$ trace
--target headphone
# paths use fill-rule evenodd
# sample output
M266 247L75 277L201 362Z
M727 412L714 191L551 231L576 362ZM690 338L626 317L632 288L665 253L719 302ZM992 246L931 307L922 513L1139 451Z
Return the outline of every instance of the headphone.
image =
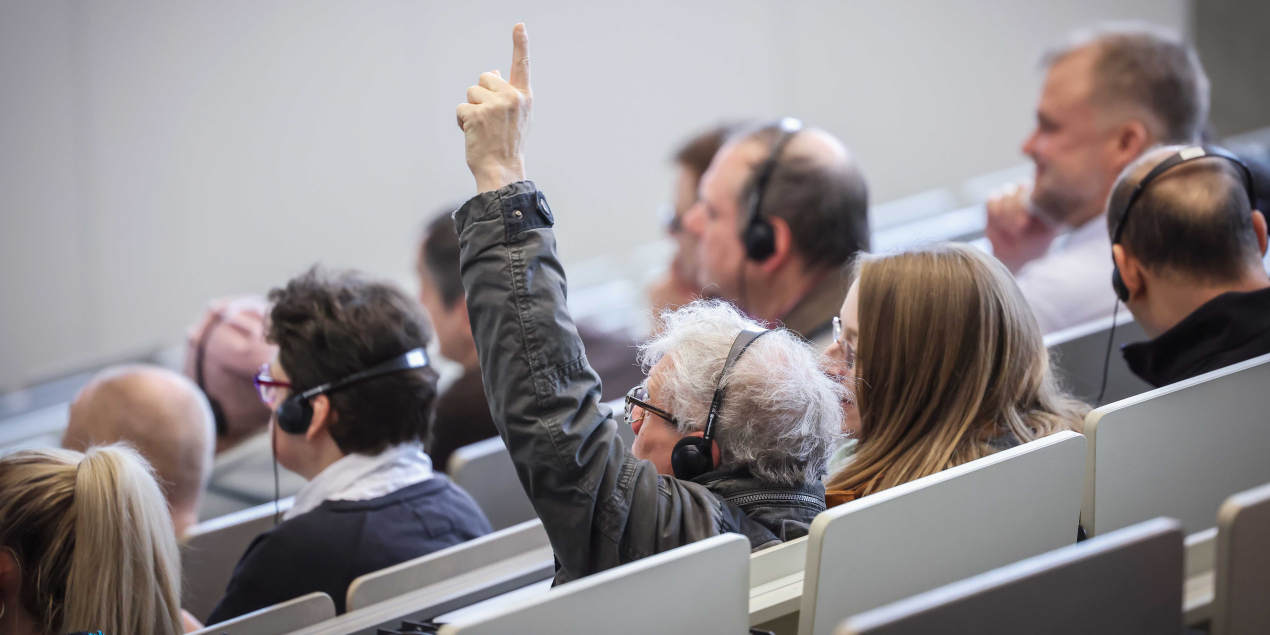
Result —
M715 423L724 393L723 381L740 356L753 341L770 331L766 329L747 329L741 331L735 339L723 366L711 403L702 437L686 437L677 442L672 451L671 462L674 476L681 480L692 480L709 472L714 468L712 453Z
M1219 157L1232 163L1239 167L1252 210L1257 208L1253 179L1250 169L1242 160L1223 148L1205 145L1184 148L1160 163L1141 180L1131 193L1113 233L1112 244L1120 244L1123 232L1131 210L1144 193L1150 183L1166 171L1180 164L1206 157ZM1119 270L1113 259L1112 285L1120 302L1128 302L1130 295L1129 290L1124 283Z
M313 416L312 398L322 394L328 394L348 387L352 385L388 374L427 367L430 363L426 351L422 348L416 348L394 358L348 376L332 383L323 384L290 397L279 405L276 415L277 426L284 432L290 434L304 434L309 427Z
M777 124L779 135L773 144L768 157L755 172L755 184L748 200L748 220L742 235L742 239L748 259L757 262L763 262L775 252L775 241L774 230L771 224L760 212L763 198L769 181L777 165L780 154L794 135L802 129L803 125L799 119L784 116Z
M194 368L196 385L204 394L212 411L216 434L220 438L228 435L228 421L223 409L218 400L213 397L207 390L204 378L205 357L209 339L213 331L224 321L225 317L223 313L217 312L211 319L198 340L195 353Z

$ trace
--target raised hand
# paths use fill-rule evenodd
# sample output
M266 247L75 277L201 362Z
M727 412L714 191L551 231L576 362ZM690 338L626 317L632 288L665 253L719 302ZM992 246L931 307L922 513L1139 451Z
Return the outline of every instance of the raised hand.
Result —
M523 157L525 144L531 117L532 97L527 33L524 24L516 24L513 30L513 50L510 80L504 80L497 70L481 74L478 85L468 88L467 103L460 104L456 111L458 124L465 134L465 153L468 166L476 180L479 192L493 191L525 178Z
M987 220L985 235L993 245L993 253L1013 274L1029 262L1043 256L1058 233L1057 228L1033 211L1031 201L1032 183L1026 182L1006 186L992 195L986 204Z

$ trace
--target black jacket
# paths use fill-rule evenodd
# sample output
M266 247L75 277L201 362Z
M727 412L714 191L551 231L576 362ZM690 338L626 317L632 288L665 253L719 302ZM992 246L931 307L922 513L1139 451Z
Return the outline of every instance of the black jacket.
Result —
M1124 346L1123 354L1131 370L1141 378L1157 388L1253 358L1270 352L1270 288L1251 292L1231 292L1220 295L1201 306L1176 325L1153 340Z
M291 519L260 535L252 542L235 569L226 593L207 619L208 626L214 624L319 590L331 596L339 614L345 612L347 588L355 578L490 533L490 524L471 497L440 473L432 478L381 497L364 501L325 501L315 509Z
M599 378L588 361L565 302L565 278L556 254L551 211L532 183L523 181L474 197L454 214L461 247L461 274L490 409L522 483L548 535L558 562L556 582L569 581L721 533L742 533L755 549L804 535L811 521L824 507L824 489L820 481L792 487L761 483L744 473L714 473L689 482L658 474L652 462L636 459L619 438L614 414L602 401Z

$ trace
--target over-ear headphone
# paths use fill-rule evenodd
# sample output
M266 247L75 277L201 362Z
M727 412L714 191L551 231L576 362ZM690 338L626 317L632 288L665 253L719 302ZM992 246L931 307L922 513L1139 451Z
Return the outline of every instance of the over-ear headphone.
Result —
M715 423L724 393L723 381L740 356L753 341L770 331L766 329L744 329L736 336L722 369L707 417L703 437L686 437L677 442L672 451L671 462L674 475L679 480L692 480L709 472L714 468L712 452Z
M204 393L212 412L217 437L228 436L228 422L222 406L217 399L208 392L205 384L204 373L206 350L212 333L224 320L224 315L218 311L212 317L200 336L195 351L194 370L196 386Z
M773 144L769 155L756 171L754 184L747 205L748 214L747 221L742 237L747 257L754 262L763 262L775 252L775 241L774 230L769 220L761 215L761 206L768 183L778 163L779 157L784 148L796 133L802 129L802 121L786 116L777 123L779 135Z
M422 348L416 348L396 357L331 383L326 383L291 396L280 404L276 413L276 421L279 428L289 434L301 434L306 432L310 425L313 415L312 398L322 394L328 394L361 382L388 374L426 367L430 363L426 351Z
M1230 161L1239 168L1252 209L1257 209L1253 178L1250 169L1242 160L1222 147L1207 146L1193 146L1182 149L1156 166L1139 182L1130 195L1113 233L1112 244L1119 244L1131 210L1144 193L1149 184L1166 171L1180 164L1206 157L1218 157ZM1129 291L1113 258L1112 286L1121 302L1128 302L1130 295Z

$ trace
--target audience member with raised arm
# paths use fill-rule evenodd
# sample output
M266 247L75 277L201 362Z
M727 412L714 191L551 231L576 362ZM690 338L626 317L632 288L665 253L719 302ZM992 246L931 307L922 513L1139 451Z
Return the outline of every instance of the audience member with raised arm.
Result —
M1088 407L1063 392L1057 382L1037 323L1009 272L991 257L965 244L939 243L896 254L862 256L854 266L853 280L837 323L835 341L826 352L856 400L846 408L847 426L860 440L852 456L827 480L829 505L844 503L1063 430L1080 430Z
M216 451L208 487L199 516L207 520L260 503L274 495L272 448L267 429L271 411L260 400L252 379L256 372L276 354L276 347L265 341L265 321L269 308L265 298L257 296L240 296L214 300L198 321L188 329L184 371L205 393L212 409L216 426ZM286 469L280 471L278 494L283 497L294 495L305 482L302 478Z
M176 635L185 632L180 608L181 568L178 547L164 497L144 458L125 446L92 447L85 453L59 449L20 450L0 457L0 633L7 635L59 635L70 632L83 632L138 635Z
M201 498L210 474L214 444L213 416L206 400L193 382L170 370L155 366L134 365L109 368L99 373L82 389L71 405L69 419L63 438L63 447L82 452L93 446L124 442L137 450L153 467L171 511L172 521L179 538L197 522Z
M528 41L523 24L513 30L513 62L508 80L495 72L483 73L456 114L464 134L467 161L480 193L457 210L454 220L460 239L462 281L485 385L494 419L515 463L517 473L548 533L558 563L557 582L568 581L720 533L743 533L755 550L806 534L811 519L824 509L822 477L827 455L840 432L842 386L827 375L809 344L785 329L766 331L725 303L699 301L664 316L662 332L640 349L649 371L648 380L627 393L624 419L637 433L631 450L617 436L618 416L603 404L598 377L588 363L565 303L565 284L552 230L555 219L544 195L525 177L524 150L531 105Z
M667 205L664 220L666 232L675 241L675 253L664 275L657 279L648 289L649 301L655 314L665 310L673 310L695 299L702 297L702 288L697 260L697 236L684 228L684 219L687 213L698 201L700 180L718 151L735 130L737 126L719 125L693 136L678 149L674 156L676 175L672 203Z
M1006 189L989 200L987 234L996 257L1011 270L1045 334L1111 316L1117 299L1107 291L1106 281L1111 274L1110 248L1102 217L1113 182L1125 167L1156 143L1193 143L1207 122L1209 83L1195 52L1175 35L1147 26L1113 26L1074 35L1071 43L1047 54L1043 60L1048 69L1036 113L1036 127L1021 148L1036 164L1033 181Z
M1108 203L1107 231L1113 241L1112 252L1117 274L1116 290L1151 340L1126 346L1122 352L1131 370L1154 387L1163 386L1270 352L1270 281L1261 261L1267 250L1267 226L1264 214L1256 209L1250 174L1238 159L1219 148L1172 146L1154 149L1128 168L1117 182Z
M459 268L460 263L459 242L451 215L454 208L450 208L429 223L419 249L416 269L420 291L420 300L426 309L436 330L441 355L462 365L464 373L438 397L435 417L425 441L425 446L435 468L445 472L450 455L457 449L498 435L488 407ZM605 385L621 387L635 384L643 378L633 341L621 335L579 325L578 330L590 363Z
M424 352L432 333L417 304L392 285L373 281L353 272L327 274L315 268L268 294L273 305L268 322L268 340L278 346L278 354L256 378L263 399L273 410L271 429L278 462L309 480L280 524L255 539L236 567L224 597L208 617L209 625L318 590L329 594L343 613L348 585L357 577L489 533L490 525L473 500L443 475L435 475L421 442L431 418L437 376Z
M752 318L768 324L780 324L824 349L832 338L830 322L844 299L847 288L840 269L857 253L869 249L868 190L865 177L842 143L824 130L804 129L798 120L786 118L778 122L739 132L718 151L699 183L700 198L683 219L685 229L697 243L698 284L708 294L732 301Z

